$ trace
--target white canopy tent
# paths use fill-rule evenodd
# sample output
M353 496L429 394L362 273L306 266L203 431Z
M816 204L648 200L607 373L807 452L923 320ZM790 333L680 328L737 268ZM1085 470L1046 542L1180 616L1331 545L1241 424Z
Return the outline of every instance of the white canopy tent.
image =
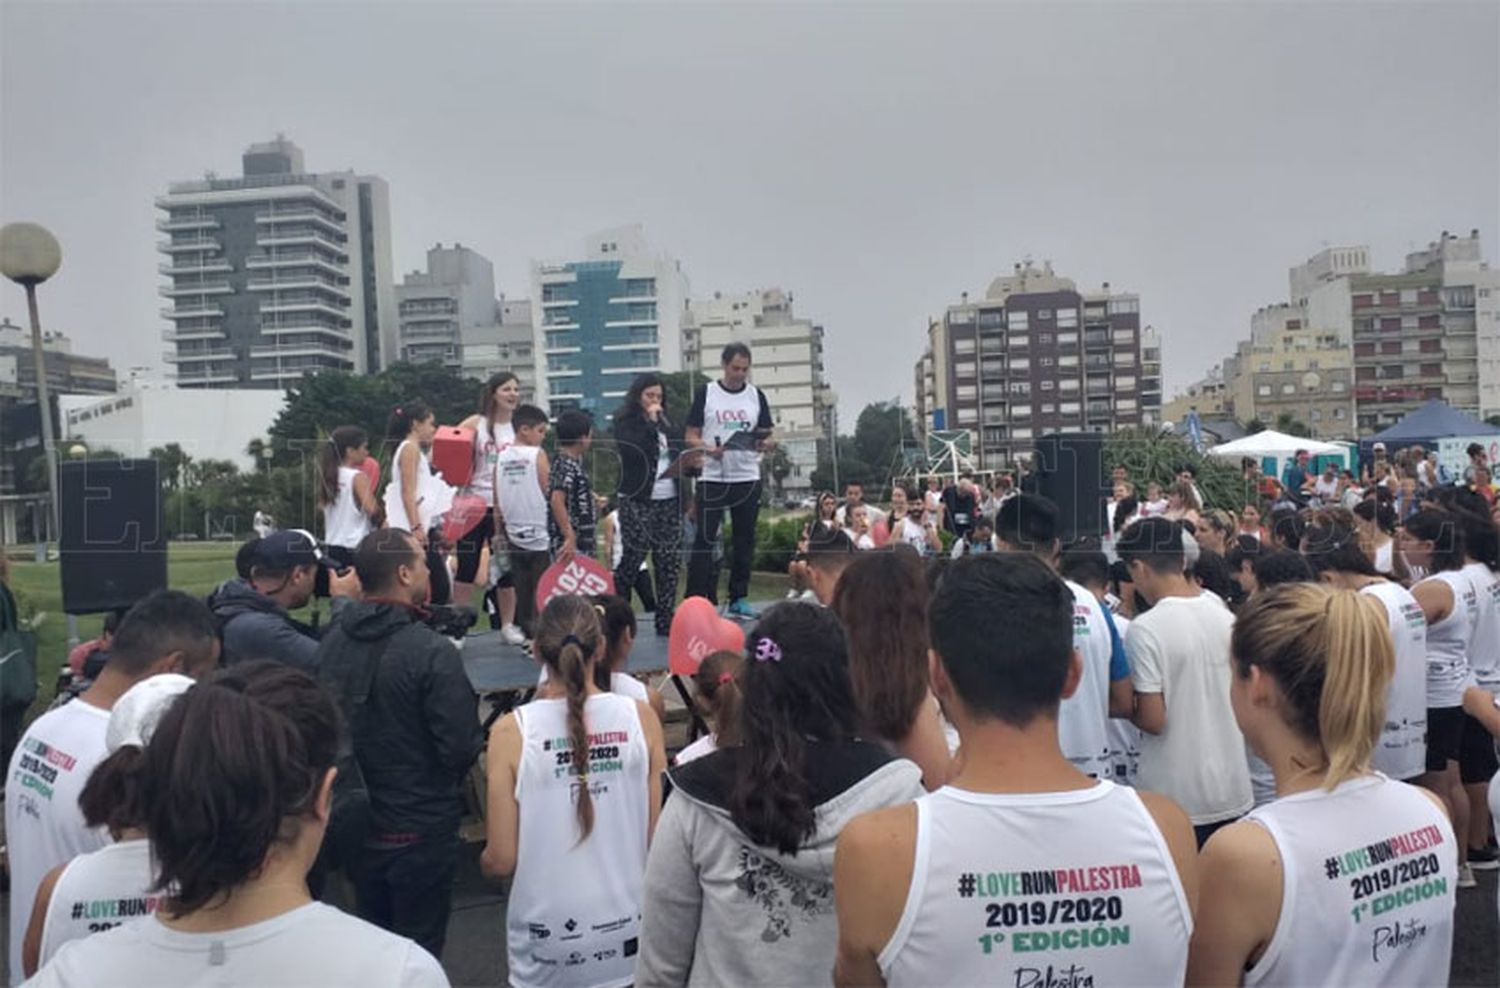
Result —
M1291 457L1299 450L1305 450L1314 456L1332 455L1343 455L1347 449L1342 445L1289 435L1270 430L1264 430L1230 442L1211 447L1209 453L1217 457L1231 459L1250 457L1261 459L1273 457L1279 460Z

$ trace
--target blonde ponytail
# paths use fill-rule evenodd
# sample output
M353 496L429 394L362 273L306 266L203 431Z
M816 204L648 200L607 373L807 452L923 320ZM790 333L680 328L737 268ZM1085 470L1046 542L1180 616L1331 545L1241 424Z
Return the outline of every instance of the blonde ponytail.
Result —
M1239 676L1247 677L1251 666L1258 666L1276 682L1285 701L1287 725L1306 739L1319 741L1323 755L1322 763L1307 769L1324 772L1323 788L1330 790L1353 776L1366 772L1384 723L1387 690L1394 671L1394 652L1386 616L1379 602L1350 590L1333 590L1319 584L1299 583L1275 586L1252 597L1236 621L1231 648Z

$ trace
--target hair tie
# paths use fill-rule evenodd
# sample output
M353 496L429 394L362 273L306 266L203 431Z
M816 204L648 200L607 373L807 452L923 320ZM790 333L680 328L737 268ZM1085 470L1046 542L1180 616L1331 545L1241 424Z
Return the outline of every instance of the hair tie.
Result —
M720 686L733 682L734 674L728 670L720 674L717 681Z
M606 610L603 605L598 604L594 604L594 609L597 614L602 617L606 614Z
M774 640L768 637L761 637L758 642L753 656L756 661L763 662L769 661L780 662L783 656L782 649Z
M399 406L395 410L394 414L399 415L403 414L403 408Z
M580 649L584 648L583 642L574 634L568 634L563 637L560 647L565 647L569 644L576 644Z

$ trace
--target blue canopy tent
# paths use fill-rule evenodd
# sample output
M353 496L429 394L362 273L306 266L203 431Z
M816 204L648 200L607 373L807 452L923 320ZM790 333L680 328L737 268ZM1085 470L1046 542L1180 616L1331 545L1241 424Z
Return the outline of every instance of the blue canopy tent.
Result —
M1398 449L1420 443L1427 451L1438 453L1440 470L1448 475L1444 482L1461 474L1467 462L1466 449L1470 443L1477 443L1484 447L1492 463L1500 452L1500 428L1477 419L1453 408L1441 400L1433 399L1407 415L1401 421L1381 432L1360 442L1361 461L1371 457L1373 443L1382 442L1392 454Z
M1490 425L1452 407L1439 399L1432 399L1406 416L1396 424L1370 438L1361 441L1362 454L1376 442L1384 442L1388 448L1419 443L1430 449L1441 439L1459 437L1500 435L1500 427Z

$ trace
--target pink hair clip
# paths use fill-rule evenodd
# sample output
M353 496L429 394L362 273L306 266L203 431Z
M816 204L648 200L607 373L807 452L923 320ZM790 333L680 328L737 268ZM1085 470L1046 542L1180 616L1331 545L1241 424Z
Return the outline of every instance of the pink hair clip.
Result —
M772 661L777 662L781 661L783 653L779 645L774 640L762 636L757 645L754 657L759 662Z

